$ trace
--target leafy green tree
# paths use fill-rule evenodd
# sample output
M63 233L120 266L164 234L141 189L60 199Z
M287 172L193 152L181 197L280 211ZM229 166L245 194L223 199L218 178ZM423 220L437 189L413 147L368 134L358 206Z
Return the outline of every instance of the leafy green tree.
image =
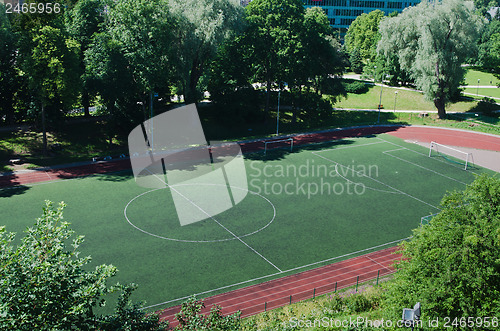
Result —
M204 302L192 297L182 304L180 313L176 313L176 318L180 324L175 330L213 330L222 331L226 330L228 331L239 330L241 322L240 318L241 312L238 312L232 315L225 316L223 315L220 307L215 305L211 308L210 313L206 316L200 313L205 306Z
M487 18L488 19L492 19L489 14L488 11L493 7L499 7L500 5L500 1L496 0L474 0L474 5L478 14L483 16Z
M349 55L349 61L351 70L355 73L360 74L363 72L363 61L360 53L358 49L354 49Z
M82 235L77 237L63 217L64 202L55 209L50 201L46 201L42 216L37 219L35 226L28 228L19 244L15 245L15 234L7 232L4 226L0 228L0 330L69 330L73 329L84 330L94 329L109 330L162 330L166 326L159 323L159 316L154 314L148 315L138 310L138 305L128 307L128 300L135 285L108 287L106 283L108 279L116 274L117 270L113 265L100 265L89 271L90 256L81 257L78 250L84 239ZM99 316L94 313L94 308L104 304L104 295L117 290L122 290L115 315Z
M349 27L345 37L345 46L346 50L349 54L358 53L364 62L373 62L377 54L377 44L380 39L379 26L380 23L384 17L384 13L380 10L377 9L367 14L363 13L354 20Z
M430 319L448 317L453 318L484 317L499 317L500 310L500 178L481 175L463 191L450 193L444 197L441 204L442 210L429 223L413 231L413 238L401 245L403 259L397 266L397 271L394 276L394 280L388 283L386 299L384 305L390 310L392 320L400 316L402 308L411 307L417 302L421 302L423 318Z
M74 105L80 85L78 70L78 52L79 44L73 39L69 38L63 30L49 25L46 25L35 31L33 29L30 34L31 38L30 44L31 48L29 51L24 48L23 61L21 65L22 70L28 74L29 87L35 97L37 104L41 110L41 116L43 135L43 152L47 153L46 124L46 116L48 112L51 118L61 116Z
M247 19L250 25L247 31L247 43L251 46L248 51L255 74L254 80L265 83L267 91L266 97L265 108L266 118L269 111L269 100L272 84L284 80L286 73L292 71L292 69L289 64L300 66L299 63L303 61L304 54L300 36L303 28L304 14L304 8L301 0L254 0L246 7Z
M377 48L385 57L389 57L391 53L397 53L401 69L410 73L417 87L423 91L426 98L433 101L438 111L439 118L446 118L445 106L456 92L465 74L464 70L461 66L465 60L474 54L483 20L474 14L474 9L471 2L460 0L444 0L439 2L422 2L416 6L408 8L398 16L384 19L380 24L381 39Z
M479 46L479 63L483 68L488 70L498 75L500 74L500 20L493 20L488 24L486 28L482 34L481 39Z
M186 103L196 102L203 98L204 88L199 86L200 78L207 73L210 62L215 58L218 48L233 37L243 26L243 9L233 1L227 0L174 0L169 2L172 12L179 20L174 47L175 51L176 75L181 85Z
M106 2L102 0L79 0L76 4L68 13L66 19L66 27L70 35L79 42L80 46L79 60L80 74L82 82L82 105L84 109L85 116L89 116L90 99L89 82L87 81L86 68L84 58L84 53L89 47L92 41L92 37L97 33L102 32L104 25L104 16Z
M17 88L18 84L17 80L18 76L16 70L15 60L16 62L17 39L6 13L4 4L0 4L0 75L0 118L5 115L6 122L12 124L14 120L15 110L13 105L14 101L14 94Z
M118 42L132 74L134 83L144 95L142 100L146 105L149 93L160 90L165 91L171 82L173 67L172 52L171 52L173 40L172 31L175 27L175 21L171 14L167 1L163 0L126 0L117 2L109 8L107 31L112 39Z

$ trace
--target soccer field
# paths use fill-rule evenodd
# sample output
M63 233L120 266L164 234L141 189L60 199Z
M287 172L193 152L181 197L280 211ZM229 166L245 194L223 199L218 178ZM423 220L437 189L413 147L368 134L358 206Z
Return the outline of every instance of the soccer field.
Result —
M133 298L145 301L156 309L180 303L177 299L198 293L204 296L291 274L374 250L391 246L411 235L411 230L419 226L421 217L439 212L439 202L447 191L463 188L474 180L474 174L493 172L471 165L466 172L458 160L439 157L428 157L428 149L385 134L375 136L347 139L293 148L292 153L287 146L257 153L245 154L245 165L249 191L244 200L231 209L200 222L180 226L170 189L146 189L138 186L130 171L4 189L0 190L0 208L7 230L20 233L41 215L44 200L66 201L65 219L78 234L86 235L82 253L92 255L94 264L113 264L120 269L115 281L140 284ZM234 190L247 190L233 186Z

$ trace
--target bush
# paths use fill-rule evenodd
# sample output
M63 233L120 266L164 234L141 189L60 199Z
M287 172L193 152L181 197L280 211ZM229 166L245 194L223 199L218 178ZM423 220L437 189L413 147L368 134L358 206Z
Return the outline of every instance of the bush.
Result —
M371 306L372 306L371 302L365 295L361 294L355 294L350 296L345 299L345 303L348 310L352 313L357 313L366 311L370 310Z
M352 82L348 82L344 83L344 88L347 93L362 94L368 92L368 85L363 82L358 81L354 81Z

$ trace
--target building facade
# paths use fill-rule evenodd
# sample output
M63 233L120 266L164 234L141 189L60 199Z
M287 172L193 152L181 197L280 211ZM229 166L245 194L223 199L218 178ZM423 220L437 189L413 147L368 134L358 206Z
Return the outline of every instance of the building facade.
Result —
M393 12L402 12L404 8L416 5L421 1L419 0L303 0L304 6L306 7L321 7L325 12L329 20L332 27L339 30L341 34L345 33L350 25L357 17L363 13L368 13L374 10L378 9L382 11L387 15Z

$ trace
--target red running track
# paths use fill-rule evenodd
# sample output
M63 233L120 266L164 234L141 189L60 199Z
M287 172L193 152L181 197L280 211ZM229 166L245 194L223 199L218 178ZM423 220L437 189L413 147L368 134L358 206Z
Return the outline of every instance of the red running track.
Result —
M394 262L400 259L401 255L396 253L397 247L392 247L306 271L258 284L209 297L204 300L205 306L201 313L207 313L214 304L221 306L223 314L232 314L240 310L244 318L268 310L273 309L320 295L333 292L337 289L340 289L355 285L358 281L363 282L387 275L394 271L393 266ZM174 315L180 311L180 306L174 306L158 312L162 320L168 320L171 327L178 325Z
M496 151L500 151L500 136L489 135L476 132L435 127L403 126L373 126L368 127L364 127L334 130L325 132L302 134L294 136L294 145L301 145L334 140L352 137L359 137L383 133L387 133L406 140L415 140L425 142L435 141L447 145L476 148ZM4 187L29 184L40 182L71 178L118 171L131 168L129 160L118 160L120 161L101 162L80 166L71 167L60 169L36 170L25 173L16 173L0 176L0 188ZM257 141L240 143L243 152L259 151L264 148L262 140Z
M379 271L381 276L393 272L391 265L401 256L392 254L397 248L393 247L329 265L259 284L210 297L205 300L206 307L205 312L214 304L222 305L224 314L231 314L241 309L243 318L261 312L265 309L271 309L322 294L332 292L336 283L338 289L347 287L355 284L359 277L360 282L376 278ZM406 140L414 140L424 142L436 141L442 144L448 145L500 151L500 136L488 135L475 132L434 127L415 127L377 126L375 127L363 127L304 134L294 136L294 145L300 145L335 140L344 138L365 136L374 134L387 133ZM118 171L130 168L130 163L127 159L118 161L97 163L76 167L35 171L27 173L17 173L0 176L0 187L4 187L85 176L94 174ZM240 144L244 152L263 150L263 144L261 140L252 142L245 142ZM177 306L160 311L161 318L176 324L174 317L175 313L181 308Z

